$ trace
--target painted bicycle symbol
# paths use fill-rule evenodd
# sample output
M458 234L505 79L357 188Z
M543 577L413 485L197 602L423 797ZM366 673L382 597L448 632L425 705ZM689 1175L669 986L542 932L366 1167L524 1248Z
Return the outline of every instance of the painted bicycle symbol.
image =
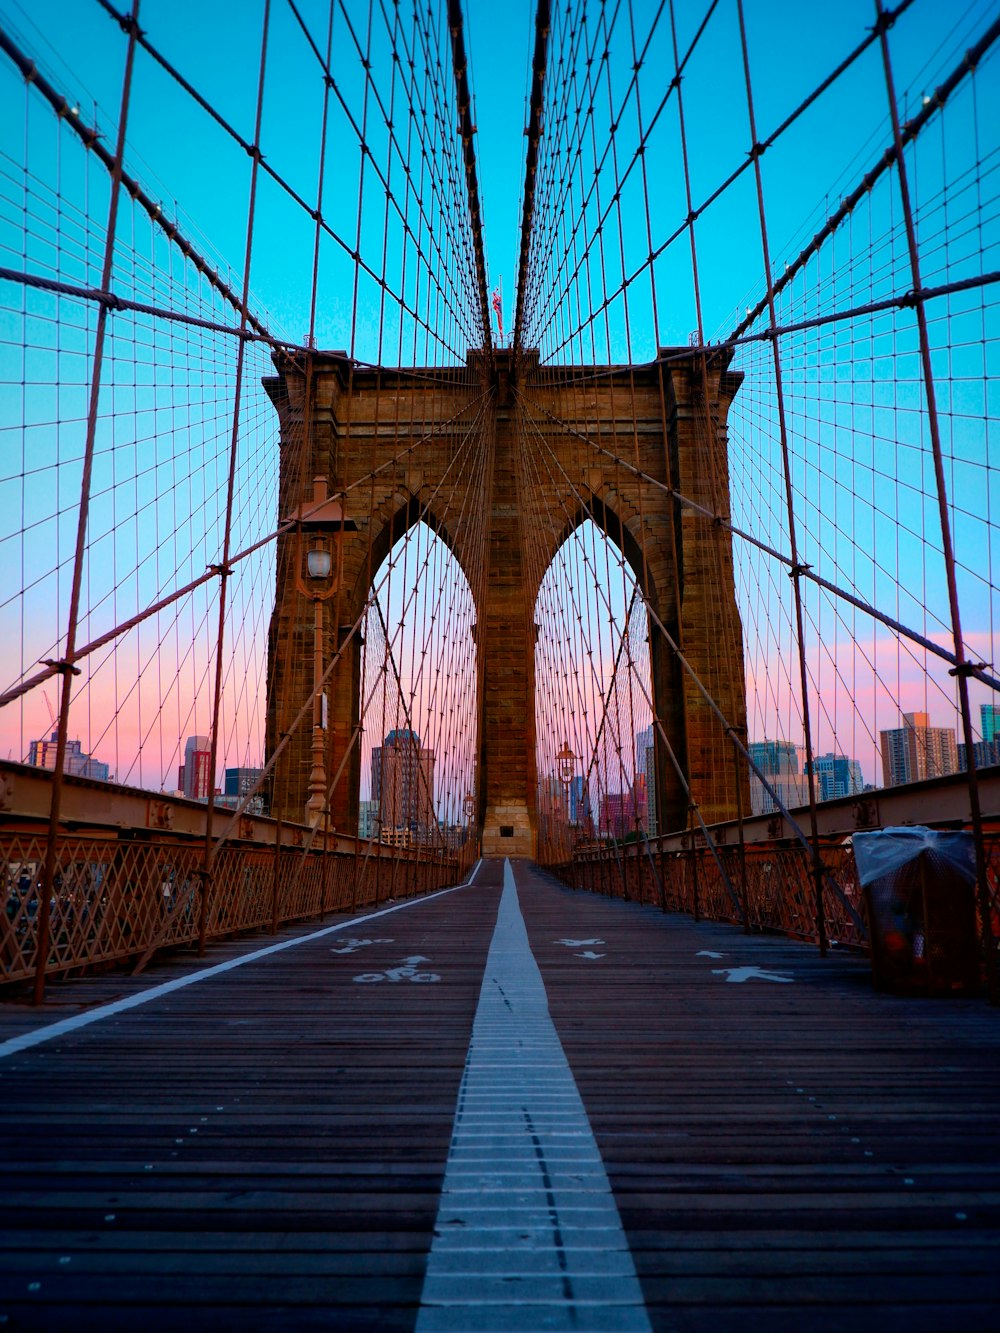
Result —
M386 981L393 982L408 981L416 983L431 983L441 981L441 976L436 973L419 970L419 965L431 961L423 956L413 956L403 959L401 964L382 972L373 972L361 974L354 977L354 981L360 983L376 983Z
M345 955L355 952L364 947L379 944L385 944L393 942L391 938L349 938L343 940L341 947L330 949L331 954Z

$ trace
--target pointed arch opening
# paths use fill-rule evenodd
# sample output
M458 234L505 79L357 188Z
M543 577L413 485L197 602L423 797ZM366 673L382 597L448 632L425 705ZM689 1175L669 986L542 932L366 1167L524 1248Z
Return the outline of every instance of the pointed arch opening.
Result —
M361 732L359 836L398 848L421 849L431 854L469 854L474 844L477 800L475 760L479 725L475 600L468 579L443 535L421 519L397 534L371 582L363 626L359 712Z
M655 833L657 824L654 707L647 605L634 565L636 552L627 552L628 530L600 505L601 526L588 514L569 527L542 580L536 601L535 708L539 861L555 865L568 860L576 846L595 842L617 846Z

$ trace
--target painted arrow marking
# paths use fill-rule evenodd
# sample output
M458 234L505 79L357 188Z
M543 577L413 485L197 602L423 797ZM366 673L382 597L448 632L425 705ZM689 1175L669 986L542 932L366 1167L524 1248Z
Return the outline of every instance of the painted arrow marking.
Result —
M375 944L385 944L393 942L391 938L382 938L368 939L352 938L346 940L343 947L331 949L331 953L342 955L351 954L361 948Z
M604 954L591 951L587 951L576 954L575 956L582 958L594 960L607 956Z
M598 945L606 943L603 939L591 938L593 939L559 939L552 942L573 948L580 948L588 946Z
M725 953L706 950L701 950L696 953L696 956L701 957L706 957L714 959L719 959L725 956Z
M742 983L750 979L755 979L783 983L791 983L793 978L752 966L713 969L713 975L726 975L727 982Z
M431 961L423 956L412 956L402 960L401 964L385 971L360 974L354 977L354 981L360 983L375 983L384 981L395 982L406 980L416 983L426 983L439 982L441 978L440 974L418 971L419 964Z

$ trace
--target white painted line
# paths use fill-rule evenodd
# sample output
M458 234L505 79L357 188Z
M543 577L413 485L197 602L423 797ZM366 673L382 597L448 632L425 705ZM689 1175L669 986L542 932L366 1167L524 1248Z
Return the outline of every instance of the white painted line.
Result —
M94 1023L160 998L173 992L283 951L305 944L456 891L470 885L470 880L422 897L410 899L367 915L329 926L291 940L286 940L155 986L133 995L96 1008L89 1012L58 1021L0 1043L0 1059L10 1056L73 1032Z
M549 1011L545 988L529 944L510 861L505 860L503 893L487 961L456 1110L452 1138L415 1333L467 1333L471 1330L550 1330L649 1333L650 1325L627 1239L587 1115Z
M477 874L483 863L482 857L476 863L465 885L468 886L472 884Z

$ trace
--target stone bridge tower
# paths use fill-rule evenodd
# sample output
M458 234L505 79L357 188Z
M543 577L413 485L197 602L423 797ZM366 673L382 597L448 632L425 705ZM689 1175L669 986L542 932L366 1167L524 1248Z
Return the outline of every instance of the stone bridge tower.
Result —
M484 854L533 855L536 847L535 660L534 608L544 571L574 527L589 517L624 553L647 600L654 709L708 823L736 814L736 768L724 730L667 643L669 633L734 727L746 725L742 632L736 603L730 534L709 516L729 513L726 417L742 376L729 370L729 352L705 353L665 348L654 365L562 368L548 377L525 355L497 351L490 362L473 352L466 367L433 371L358 368L340 353L276 354L276 375L264 383L279 416L281 435L280 516L295 514L318 476L331 496L340 496L336 590L316 622L296 572L302 559L302 531L288 531L278 541L276 601L269 636L267 747L269 757L302 708L313 686L315 638L325 665L340 646L343 652L327 687L328 725L323 736L326 774L342 773L331 803L330 825L345 834L356 832L360 780L359 705L362 654L358 635L347 637L363 611L373 577L394 543L421 516L442 537L469 576L476 604L480 719L478 811ZM468 482L449 471L484 394L493 404L488 419L490 472L480 486L489 521L488 570L474 573L468 524L447 525L449 491ZM301 725L275 765L272 813L301 821L308 797L313 734ZM664 832L688 824L688 800L661 738L655 740L657 827ZM549 463L528 484L518 460L519 441L541 435ZM533 532L534 561L527 560L523 532ZM538 570L539 539L548 556ZM692 504L677 503L672 488Z

